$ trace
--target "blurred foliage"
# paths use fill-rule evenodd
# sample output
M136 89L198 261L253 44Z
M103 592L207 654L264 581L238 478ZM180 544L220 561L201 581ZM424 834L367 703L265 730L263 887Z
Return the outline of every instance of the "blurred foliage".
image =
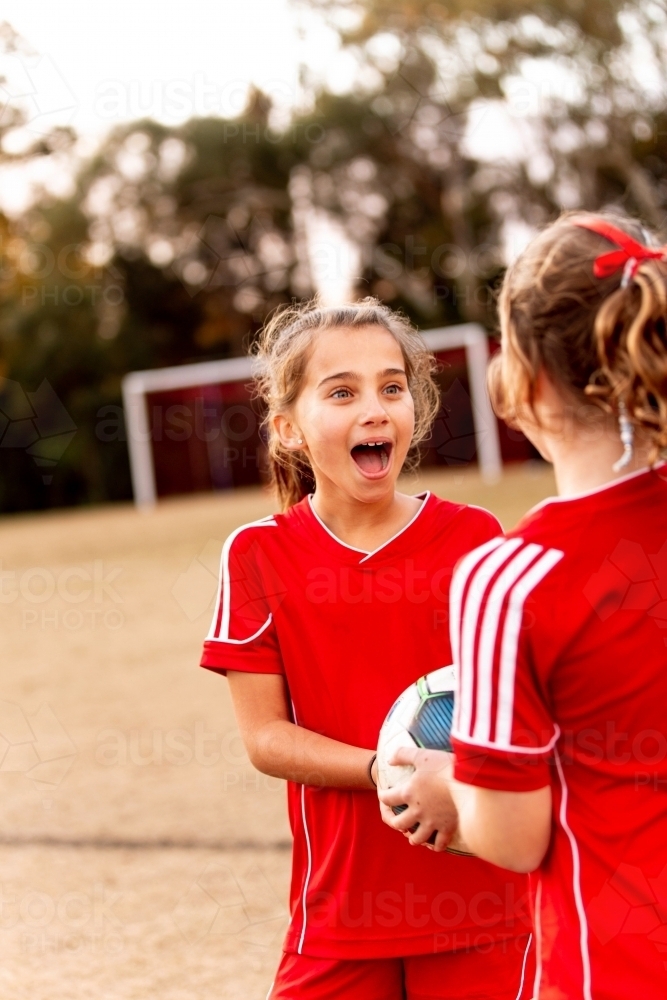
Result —
M57 155L71 147L75 140L75 135L72 129L60 126L36 130L26 135L23 127L30 117L23 90L30 91L30 84L26 87L25 79L11 80L0 74L0 146L3 163L19 163L36 157ZM9 23L0 21L0 54L14 66L22 76L27 66L39 57ZM17 145L11 140L21 134L21 140ZM19 95L17 100L15 94L23 95L23 101Z
M78 431L58 461L56 474L35 466L35 457L21 446L26 436L1 437L0 510L8 511L128 498L132 495L121 411L121 378L130 371L240 354L268 311L311 290L305 263L299 264L288 186L295 155L267 129L268 104L256 94L241 120L197 119L176 130L148 122L133 123L114 132L79 175L76 192L66 202L44 197L18 221L1 220L3 259L0 281L0 373L10 380L0 399L0 436L7 418L41 420L39 411L24 415L28 402L16 403L16 385L34 391L46 378Z
M357 68L354 84L346 94L332 93L319 78L303 78L312 103L281 132L274 131L268 98L254 92L240 119L193 119L177 129L146 120L117 128L79 171L72 196L59 199L44 192L20 219L0 218L0 377L0 512L129 498L131 493L119 387L125 372L240 354L271 309L351 270L358 277L357 294L376 294L426 327L474 319L494 328L493 292L511 247L564 208L620 205L664 233L667 201L667 121L664 82L667 77L667 21L662 4L595 0L532 4L520 0L450 0L440 3L399 0L301 0L330 19ZM10 141L21 125L23 113L9 102L0 123L1 162L61 154L74 137L60 128L20 148ZM512 131L512 155L484 155L503 115ZM11 52L21 41L6 27L0 31L0 46Z
M451 0L435 3L413 0L303 0L327 16L357 64L355 102L320 94L316 111L327 121L338 119L339 129L327 149L313 148L309 159L315 178L316 203L339 212L351 237L360 230L355 194L362 173L366 179L366 196L379 195L368 238L402 259L403 269L391 268L373 248L366 255L366 277L371 286L431 322L458 316L489 323L493 310L488 290L510 247L565 208L619 205L664 233L667 180L664 155L667 64L667 15L664 4L643 0L571 0L535 4L514 0ZM498 119L505 124L511 151L493 155ZM387 268L397 275L397 280L383 281Z

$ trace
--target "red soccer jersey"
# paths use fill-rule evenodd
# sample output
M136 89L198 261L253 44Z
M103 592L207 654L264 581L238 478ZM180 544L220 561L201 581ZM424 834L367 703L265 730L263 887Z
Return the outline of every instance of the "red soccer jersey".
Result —
M454 736L456 776L463 782L496 789L522 791L552 785L554 829L550 849L533 881L539 953L536 995L542 1000L635 1000L663 1000L667 995L667 629L667 468L664 464L578 497L547 501L533 510L507 539L487 543L461 561L452 584L452 635L455 661L460 668Z
M449 585L455 563L474 546L498 533L498 522L486 511L447 502L425 493L419 513L400 533L371 553L352 548L338 540L315 515L308 498L283 513L240 528L229 537L223 549L220 594L201 664L211 669L285 674L296 723L328 737L371 750L376 746L380 726L397 696L419 676L451 662L448 628ZM472 947L525 934L531 923L526 908L527 880L471 858L416 849L382 822L374 792L289 784L288 801L294 842L290 924L285 950L323 958L380 958Z

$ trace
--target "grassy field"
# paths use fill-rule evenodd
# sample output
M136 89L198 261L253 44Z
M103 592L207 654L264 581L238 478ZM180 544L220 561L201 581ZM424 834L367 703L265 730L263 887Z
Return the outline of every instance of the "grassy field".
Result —
M34 1000L147 1000L263 1000L271 982L287 918L289 834L282 783L253 772L240 744L224 679L197 668L202 639L208 628L222 540L237 525L272 512L272 500L260 489L166 500L152 513L142 514L125 505L0 519L2 685L0 691L0 883L0 996ZM544 466L511 468L497 485L483 485L475 472L433 471L403 484L408 493L429 488L441 496L489 507L509 529L531 505L555 491L551 474Z

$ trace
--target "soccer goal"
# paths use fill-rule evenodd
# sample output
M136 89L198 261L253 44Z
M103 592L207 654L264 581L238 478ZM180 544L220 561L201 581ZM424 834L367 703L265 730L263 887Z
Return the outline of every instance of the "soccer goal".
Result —
M255 375L257 362L252 357L240 357L130 373L123 378L122 389L134 500L138 508L149 509L156 504L159 492L156 471L156 441L163 439L150 413L149 398L169 399L175 393L189 391L193 399L199 394L213 393L211 406L193 414L198 428L192 439L208 449L218 448L218 468L225 468L225 454L233 454L238 461L242 451L237 447L223 447L217 428L211 427L211 414L217 419L216 400L226 405L226 416L233 413L246 422L246 428L234 431L230 425L224 438L227 444L258 432L256 427L248 427L248 420L254 419L248 405L242 407L240 395L229 395L235 385L249 399L245 386ZM486 387L486 371L489 355L487 334L479 324L470 323L421 331L429 350L436 353L465 349L477 459L484 481L495 481L501 476L502 465L498 426L491 407ZM181 436L188 434L183 418L188 410L181 404L171 403L170 410L174 427L180 420ZM224 477L205 479L201 488L222 488L236 484Z

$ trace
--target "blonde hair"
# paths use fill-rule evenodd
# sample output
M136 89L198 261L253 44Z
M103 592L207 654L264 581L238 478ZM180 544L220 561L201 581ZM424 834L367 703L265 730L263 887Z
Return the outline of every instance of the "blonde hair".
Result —
M433 378L436 363L417 331L405 317L393 311L374 298L368 297L357 303L334 307L324 307L313 301L286 307L276 312L263 328L253 351L260 364L256 379L257 393L267 409L263 425L267 438L271 480L284 510L301 500L313 488L314 480L310 464L304 453L289 451L283 447L273 427L273 416L289 409L298 397L305 373L310 346L317 331L341 328L382 327L395 338L402 351L410 391L414 401L415 425L410 451L404 467L414 469L419 463L418 446L428 435L440 405L440 392Z
M537 377L541 368L585 410L591 405L608 414L617 413L622 403L634 424L641 429L651 446L651 462L667 447L667 261L642 260L632 280L623 288L621 271L599 279L592 274L595 258L613 248L605 238L576 224L576 220L603 219L645 244L649 237L638 222L618 213L576 213L567 213L540 233L506 272L498 303L504 350L494 357L489 370L489 387L496 414L512 424L522 412L532 411Z

